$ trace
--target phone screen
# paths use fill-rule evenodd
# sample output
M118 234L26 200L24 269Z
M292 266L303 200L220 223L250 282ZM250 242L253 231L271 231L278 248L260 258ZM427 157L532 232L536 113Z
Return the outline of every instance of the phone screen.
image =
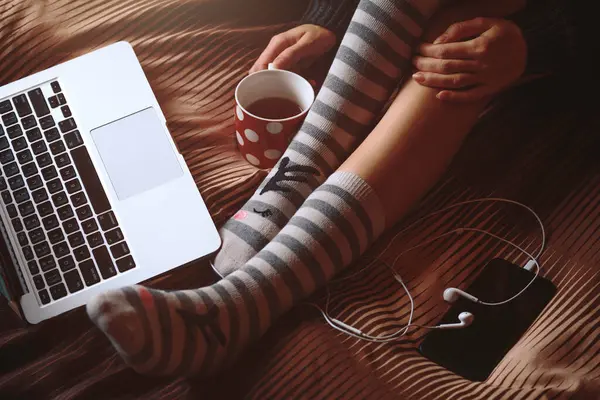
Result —
M520 296L507 304L499 306L488 306L477 304L463 298L459 299L438 324L458 323L458 314L465 311L471 312L475 317L474 322L469 327L456 330L434 330L427 334L419 349L424 356L453 372L473 381L482 381L486 379L502 359L532 324L556 293L556 287L548 280L538 276L532 285ZM481 273L465 291L485 302L500 302L511 298L523 289L534 278L534 273L501 259L494 259L487 264Z

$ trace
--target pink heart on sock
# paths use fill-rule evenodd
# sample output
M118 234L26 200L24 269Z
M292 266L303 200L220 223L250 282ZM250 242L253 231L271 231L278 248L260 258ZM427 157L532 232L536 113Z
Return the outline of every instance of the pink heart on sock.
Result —
M235 214L233 218L236 220L242 220L246 218L247 218L248 214L246 211L240 210Z

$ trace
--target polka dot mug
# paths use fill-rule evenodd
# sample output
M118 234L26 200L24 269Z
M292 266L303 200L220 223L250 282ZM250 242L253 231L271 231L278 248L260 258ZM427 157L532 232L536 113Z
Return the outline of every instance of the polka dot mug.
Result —
M257 167L266 169L274 167L294 136L298 131L315 98L314 89L308 81L299 75L289 71L275 69L269 64L269 69L252 74L243 79L238 85L235 92L236 105L235 118L236 138L240 152L247 161ZM261 117L248 112L248 107L260 99L281 98L289 100L298 105L301 112L291 117L283 119L270 119Z

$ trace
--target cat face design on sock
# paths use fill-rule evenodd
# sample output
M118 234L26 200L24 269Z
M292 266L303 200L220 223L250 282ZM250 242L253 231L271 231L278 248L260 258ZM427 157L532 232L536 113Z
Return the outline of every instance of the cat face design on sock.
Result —
M184 321L190 332L195 332L192 328L197 327L200 331L207 343L211 343L213 336L222 346L226 346L227 340L225 334L223 333L219 324L219 310L215 305L207 309L206 315L181 309L176 310Z
M316 176L320 174L316 168L310 166L294 165L290 165L290 160L288 156L281 159L281 160L276 172L273 176L264 186L260 193L262 195L270 191L281 192L285 193L290 191L290 189L282 185L283 182L308 182L308 175Z

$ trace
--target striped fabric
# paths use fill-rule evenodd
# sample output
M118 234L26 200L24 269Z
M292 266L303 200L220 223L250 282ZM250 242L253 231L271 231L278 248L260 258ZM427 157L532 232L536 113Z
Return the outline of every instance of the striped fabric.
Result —
M527 203L539 212L550 234L549 247L542 258L544 274L559 287L558 295L485 383L474 383L461 379L421 357L416 350L425 332L416 331L398 343L383 345L365 343L333 332L311 308L299 307L286 315L231 371L208 381L143 378L124 365L107 340L92 325L82 309L38 326L23 329L9 322L11 314L0 306L0 399L245 399L570 399L594 399L600 397L600 298L600 164L600 121L596 109L582 109L575 96L562 98L558 81L540 81L520 91L484 116L446 177L403 224L456 201L485 196L504 196ZM266 174L245 163L234 149L232 90L273 33L283 30L302 10L286 12L269 7L260 8L244 2L137 0L91 1L1 1L0 7L0 85L119 39L131 40L170 123L170 127L218 224L222 224L254 191ZM525 260L520 254L492 239L470 234L438 242L404 256L397 267L415 295L417 323L436 323L448 307L441 299L442 289L450 285L465 288L487 260L497 255L522 264ZM406 322L409 303L386 269L376 265L370 272L333 290L332 315L364 330L378 334ZM526 213L506 207L484 205L455 210L406 234L385 258L388 262L403 249L456 225L488 229L533 250L539 245L537 226ZM176 272L155 286L162 288L192 288L211 283L210 266L201 263ZM387 244L392 231L356 267L363 265Z
M292 216L310 193L333 173L372 130L380 114L394 90L411 70L410 58L418 39L424 31L427 21L440 6L440 0L361 0L358 5L345 33L327 76L303 124L278 163L242 210L226 223L220 231L223 244L214 261L215 269L223 276L230 274L250 259L268 243L272 240L281 228L269 218L263 217L264 213L277 214L283 224ZM271 182L285 178L285 190L270 187Z

